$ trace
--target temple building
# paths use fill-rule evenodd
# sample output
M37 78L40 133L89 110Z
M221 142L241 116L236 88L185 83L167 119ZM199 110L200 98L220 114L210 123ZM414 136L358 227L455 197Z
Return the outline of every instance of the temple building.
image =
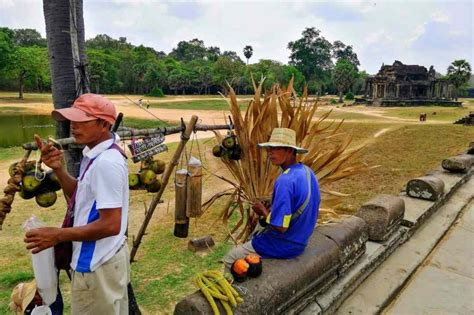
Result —
M435 71L432 65L428 71L424 66L414 65L404 65L401 61L396 61L391 65L383 65L377 74L366 79L364 98L356 100L356 103L364 103L377 106L410 106L433 105L456 106L461 106L461 102L457 102L453 101L454 93L454 87L448 80L435 78Z

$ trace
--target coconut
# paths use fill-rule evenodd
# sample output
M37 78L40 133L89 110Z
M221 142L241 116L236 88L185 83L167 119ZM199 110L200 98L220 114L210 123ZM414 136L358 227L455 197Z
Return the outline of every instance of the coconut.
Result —
M223 152L223 149L221 145L215 145L212 150L213 155L216 157L221 157Z
M224 138L222 142L222 146L226 149L233 149L236 144L236 137L233 135L229 135Z
M25 190L25 191L33 193L37 191L41 184L41 180L40 182L35 176L35 173L28 173L27 175L23 177L22 181L22 185Z
M233 276L235 281L239 282L243 282L247 277L247 273L249 268L249 264L247 263L245 259L239 259L235 260L231 267L231 273Z
M152 183L144 186L148 193L149 192L154 193L159 191L162 185L161 181L158 179L157 179Z
M44 207L49 207L53 205L56 201L57 199L57 195L55 191L51 191L45 190L36 195L36 201L39 206Z
M156 179L156 174L153 170L149 169L142 169L139 174L140 180L143 184L148 185L153 183Z
M128 181L130 190L131 189L136 188L138 187L140 183L140 179L139 174L135 173L130 173L128 176Z

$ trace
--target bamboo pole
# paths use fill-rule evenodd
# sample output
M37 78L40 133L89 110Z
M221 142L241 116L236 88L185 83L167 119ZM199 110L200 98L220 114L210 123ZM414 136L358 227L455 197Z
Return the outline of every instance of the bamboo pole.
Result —
M134 258L150 220L153 215L155 209L158 204L163 193L166 187L173 170L178 164L179 159L184 148L187 142L190 138L191 132L195 129L198 118L197 116L193 115L189 123L186 127L184 131L181 136L181 140L174 154L163 175L162 180L162 185L159 191L155 195L152 200L148 210L145 218L134 242L132 250L130 256L130 261L133 262Z
M119 129L117 132L121 139L126 140L139 136L150 136L160 134L168 135L173 134L179 133L185 131L185 128L182 124L181 126L161 127L157 128L145 129ZM229 130L234 127L231 125L209 125L197 124L194 128L195 131L225 130ZM68 138L64 138L56 140L59 144L63 146L76 143L73 137ZM26 150L37 150L36 142L31 142L21 145Z
M181 169L176 172L175 177L175 221L174 234L176 237L185 238L188 236L189 223L189 219L186 215L186 209L187 181L188 173L186 169Z

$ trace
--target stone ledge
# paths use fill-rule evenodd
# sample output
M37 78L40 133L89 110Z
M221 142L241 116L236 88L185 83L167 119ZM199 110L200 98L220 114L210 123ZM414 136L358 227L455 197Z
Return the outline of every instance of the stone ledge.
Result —
M368 236L368 229L366 224L362 219L355 217L349 217L337 223L327 225L315 230L305 251L302 255L294 259L287 260L263 259L263 273L259 278L247 280L235 286L240 292L245 302L234 309L234 314L286 314L296 312L306 306L305 301L309 301L316 295L324 291L365 252L365 246ZM174 314L208 314L212 313L210 306L200 291L186 297L177 304Z
M401 244L405 241L408 228L403 227L398 227L398 229L392 233L388 239L383 243L368 241L366 244L366 251L361 258L345 275L334 282L329 290L318 295L304 310L301 314L307 315L314 314L332 314L353 291ZM320 308L320 312L315 312L316 308Z
M470 178L473 172L472 167L467 173L452 173L439 168L428 173L428 175L433 176L443 181L445 186L444 194L435 201L433 201L418 199L407 196L406 193L401 193L400 196L405 202L405 214L401 224L411 229L410 232L412 234L441 206L447 201L458 188Z

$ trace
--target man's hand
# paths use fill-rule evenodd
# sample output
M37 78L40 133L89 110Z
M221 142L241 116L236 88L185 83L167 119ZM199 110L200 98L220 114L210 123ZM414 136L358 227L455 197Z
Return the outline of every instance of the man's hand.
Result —
M268 216L269 210L259 201L255 201L257 202L253 203L252 208L254 211L256 213L261 216L266 217Z
M49 167L54 170L60 169L64 166L63 162L64 154L63 150L60 150L51 143L44 144L42 140L39 136L35 134L34 138L37 145L41 153L41 160Z
M38 253L43 250L54 246L60 242L60 237L61 229L52 227L45 227L43 228L39 228L28 231L25 235L24 241L27 245L26 248L34 254Z

